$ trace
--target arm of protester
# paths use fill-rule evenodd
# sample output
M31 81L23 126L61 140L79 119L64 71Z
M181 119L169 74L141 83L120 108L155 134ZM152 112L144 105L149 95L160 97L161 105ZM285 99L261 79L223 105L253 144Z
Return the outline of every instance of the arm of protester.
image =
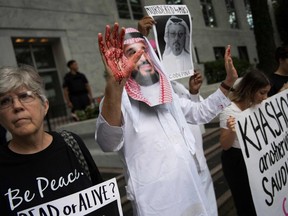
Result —
M183 114L185 115L186 121L192 124L204 124L209 122L219 114L226 107L231 103L230 99L227 97L232 88L225 86L221 85L215 92L211 94L204 100L193 104L193 100L187 100L180 98L179 103L181 107ZM226 78L224 84L233 86L234 82L237 80L238 76L236 69L234 67L232 59L230 55L230 45L228 45L225 54L225 60Z
M148 16L144 16L143 18L139 20L138 25L138 29L141 34L147 37L149 35L150 31L152 28L155 23L156 25L156 22L152 17Z
M238 73L233 64L233 61L231 55L231 47L232 46L228 45L225 51L225 56L224 58L225 62L226 76L225 80L221 83L220 88L221 91L227 96L228 96L229 92L233 90L233 86L238 77Z
M129 60L124 56L123 51L123 44L125 32L125 28L121 28L120 33L118 23L115 23L112 32L109 25L106 26L105 35L105 42L101 33L98 34L98 38L99 48L105 68L107 72L107 77L105 91L105 95L102 109L101 114L108 124L112 126L121 126L122 121L121 118L121 103L122 93L126 82L135 67L135 65L140 58L143 53L143 50L136 52Z
M223 128L221 128L220 133L220 142L221 146L224 150L228 150L232 145L235 140L236 136L235 126L236 122L235 123L235 118L231 116L229 116L229 118L227 120L227 129Z
M203 81L202 74L201 76L200 70L195 70L194 73L194 75L190 77L189 82L189 93L190 93L189 97L192 101L197 102L199 102L203 100L204 99L200 96L199 91Z

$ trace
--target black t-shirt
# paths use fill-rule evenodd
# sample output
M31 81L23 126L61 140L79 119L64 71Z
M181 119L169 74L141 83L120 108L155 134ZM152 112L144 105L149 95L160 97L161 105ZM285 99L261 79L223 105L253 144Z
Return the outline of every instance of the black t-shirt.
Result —
M85 75L79 72L76 72L76 74L72 74L71 71L64 76L63 88L67 87L70 95L74 96L75 95L87 94L88 92L86 88L86 83L87 85L88 81Z
M268 94L268 96L272 96L276 94L277 94L284 84L288 82L288 76L284 76L277 74L276 75L275 73L270 76L271 88Z
M0 215L11 216L17 215L17 212L63 197L82 190L96 184L101 183L102 179L90 153L83 142L77 135L73 134L79 145L88 164L91 176L94 179L93 184L85 174L74 153L62 137L62 136L55 132L51 132L53 139L52 143L47 148L40 152L33 154L25 155L14 153L6 146L0 146Z

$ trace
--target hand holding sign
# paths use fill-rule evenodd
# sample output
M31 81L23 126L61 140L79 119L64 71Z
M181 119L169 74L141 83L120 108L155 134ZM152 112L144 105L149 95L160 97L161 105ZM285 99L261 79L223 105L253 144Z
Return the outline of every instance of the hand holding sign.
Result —
M148 36L154 24L156 24L156 22L153 18L149 16L147 16L143 17L140 21L139 19L138 25L138 28L139 32L143 34L144 36Z
M235 123L235 118L233 116L229 116L229 118L227 120L227 127L234 132L236 132L235 127L236 121Z

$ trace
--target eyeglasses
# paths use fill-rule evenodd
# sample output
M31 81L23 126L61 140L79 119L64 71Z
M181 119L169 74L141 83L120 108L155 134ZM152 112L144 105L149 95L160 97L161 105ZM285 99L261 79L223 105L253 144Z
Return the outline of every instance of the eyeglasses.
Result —
M9 95L1 97L0 98L0 109L5 109L12 106L14 99L14 98L18 98L18 100L22 103L29 103L35 100L36 98L36 94L31 91L28 91L19 93L14 97L13 97Z
M175 39L177 35L179 37L177 38L182 38L185 34L186 33L180 32L175 33L177 32L172 32L170 33L169 31L169 36L174 39L174 37Z

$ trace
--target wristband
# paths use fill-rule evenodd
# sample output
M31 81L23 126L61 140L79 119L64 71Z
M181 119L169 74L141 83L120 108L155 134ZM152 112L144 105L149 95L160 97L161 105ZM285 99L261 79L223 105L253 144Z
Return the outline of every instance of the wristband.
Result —
M221 84L221 88L222 87L226 90L230 91L234 91L234 88L229 86L224 83L224 80Z

